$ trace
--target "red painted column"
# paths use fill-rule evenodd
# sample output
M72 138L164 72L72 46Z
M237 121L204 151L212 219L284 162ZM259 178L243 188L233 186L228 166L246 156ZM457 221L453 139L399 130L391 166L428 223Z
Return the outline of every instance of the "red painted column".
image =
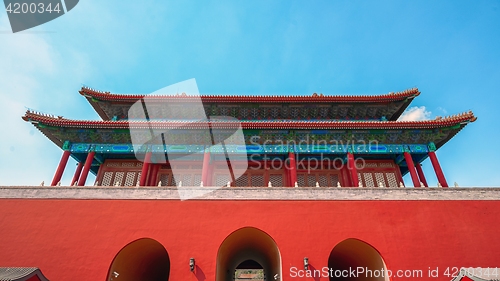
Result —
M161 167L161 164L159 163L155 165L155 168L152 180L152 185L157 185L159 181L158 174Z
M284 185L288 186L292 186L290 175L290 171L286 166L285 164L285 168L286 184Z
M151 160L152 152L147 152L144 160L141 174L139 186L145 186L147 182L148 177L148 173L150 165Z
M295 153L293 152L289 152L289 168L291 184L290 186L293 187L295 187L295 182L297 182L297 175L296 164Z
M84 186L89 172L94 158L95 153L96 152L92 151L87 155L83 169L83 170L78 181L78 186Z
M215 167L214 165L209 165L207 177L207 182L206 184L204 183L205 186L210 186L212 185L213 175Z
M355 163L354 155L350 152L347 153L348 169L350 170L351 178L351 182L353 186L354 187L359 187L359 183L357 171Z
M410 153L408 152L404 152L404 157L408 167L414 187L420 187L420 182L419 180L416 172L414 163Z
M428 153L428 154L434 169L438 179L438 181L441 185L443 187L448 187L448 185L443 172L434 151L432 151Z
M83 168L83 163L81 162L79 162L76 169L73 177L70 184L72 186L78 181Z
M70 151L68 150L66 150L64 151L57 169L52 181L51 186L55 186L59 183L61 179L66 166L68 160L70 155Z
M147 174L148 176L146 180L145 186L151 186L151 179L155 164L151 163L149 164L151 165L149 165ZM141 174L142 176L142 173Z
M148 184L148 186L156 186L157 184L156 179L157 181L157 176L160 166L160 164L151 164L150 167L150 173L148 179L149 179Z
M428 187L428 183L427 182L424 174L420 163L415 164L416 168L420 181L427 187Z
M209 186L208 176L210 167L210 152L206 151L204 153L202 169L202 181L204 186Z
M341 171L342 178L341 185L343 187L349 187L351 184L350 180L350 176L349 172L348 165L343 165Z

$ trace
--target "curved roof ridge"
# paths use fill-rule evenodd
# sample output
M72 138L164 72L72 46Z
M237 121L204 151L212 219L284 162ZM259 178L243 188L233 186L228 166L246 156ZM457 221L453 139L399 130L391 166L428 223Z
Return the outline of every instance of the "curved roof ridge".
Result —
M323 100L327 101L332 100L345 101L367 101L390 100L398 100L410 97L418 96L421 92L416 87L398 92L390 92L386 94L360 95L333 95L320 93L320 94L315 93L308 95L288 95L284 94L262 95L240 94L204 94L200 95L201 98L210 99L260 99L269 100L286 98L291 100L298 99L310 98L310 101L319 101ZM108 91L100 91L89 87L83 86L79 92L82 96L92 97L101 100L135 100L143 98L153 99L157 98L162 99L192 99L199 96L189 95L184 93L173 95L159 95L137 94L122 94L112 93ZM244 100L237 100L243 102Z

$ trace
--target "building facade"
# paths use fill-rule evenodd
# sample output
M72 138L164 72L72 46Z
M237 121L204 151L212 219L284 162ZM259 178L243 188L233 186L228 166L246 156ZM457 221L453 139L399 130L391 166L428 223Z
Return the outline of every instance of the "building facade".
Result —
M212 280L221 281L253 278L263 280L374 280L421 279L450 280L459 275L461 267L491 268L491 280L500 264L500 243L495 239L500 230L496 218L500 213L499 189L450 188L435 152L476 118L471 112L425 121L396 121L420 92L416 89L374 96L329 96L318 94L306 96L194 96L185 93L164 96L122 95L82 88L80 92L103 119L98 121L76 120L29 111L23 116L64 151L49 187L3 187L0 203L2 229L0 266L38 266L49 280ZM70 183L60 183L70 156L79 162ZM424 175L420 164L429 157L436 175ZM405 187L402 178L409 172L413 186ZM96 182L87 184L88 173L96 174Z

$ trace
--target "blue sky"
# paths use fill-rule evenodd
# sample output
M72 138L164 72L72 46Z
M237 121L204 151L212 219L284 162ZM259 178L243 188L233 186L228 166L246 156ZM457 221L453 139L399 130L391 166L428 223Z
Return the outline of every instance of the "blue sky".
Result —
M0 141L0 185L38 185L41 181L50 182L61 155L61 150L21 118L27 107L73 119L99 119L90 105L77 92L83 84L102 90L121 93L149 93L171 84L195 77L201 94L310 94L314 92L329 94L380 94L418 87L422 93L412 104L414 118L432 118L473 110L479 120L468 126L437 153L449 183L457 182L461 186L500 186L500 174L495 172L499 154L495 148L499 139L500 39L500 1L394 1L113 1L81 0L77 6L67 14L46 24L15 34L11 33L5 9L0 10L0 93L3 99L0 105L2 137ZM437 179L427 159L424 166L428 182L434 186ZM62 183L68 183L76 165L73 160L68 166Z

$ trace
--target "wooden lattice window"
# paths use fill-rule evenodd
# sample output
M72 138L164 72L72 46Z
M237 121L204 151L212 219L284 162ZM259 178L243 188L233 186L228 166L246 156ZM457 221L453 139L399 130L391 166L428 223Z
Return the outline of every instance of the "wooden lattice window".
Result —
M125 173L126 172L115 172L115 176L113 182L115 183L113 184L117 186L121 186L123 185L123 181Z
M153 182L153 185L158 185L161 180L161 186L176 186L179 184L178 181L182 181L182 186L200 186L201 182L201 166L197 164L178 164L173 171L169 165L163 165L159 170L157 175L149 175L155 177L156 177L156 182ZM175 176L173 175L175 171Z
M280 187L284 186L286 182L285 177L285 172L283 167L278 167L274 168L271 164L266 170L264 163L259 168L253 167L248 168L247 171L233 182L231 182L231 186L236 187L267 187L270 181L273 187ZM217 169L215 173L217 174ZM228 183L226 182L224 185ZM219 169L222 170L222 168Z
M104 174L101 181L101 185L104 186L110 186L113 178L114 172L104 172Z
M281 174L270 174L269 177L269 182L271 182L272 186L275 187L280 187L284 186L284 176Z
M140 172L142 168L142 162L135 160L106 160L104 164L100 168L98 173L97 178L98 185L103 186L135 186L140 177Z
M397 165L395 165L393 161L367 161L364 166L358 163L358 179L362 186L367 187L399 187L398 182L402 181L399 172Z
M261 187L265 186L264 183L264 175L262 174L254 174L250 176L251 180L250 186L255 187Z
M217 186L226 186L228 182L232 181L231 180L230 176L225 174L215 174L214 180L215 178L214 185Z
M159 177L160 183L161 181L161 186L171 186L171 174L167 173L160 173L158 179Z
M321 187L337 187L339 180L340 176L340 172L333 170L329 171L317 170L307 172L303 171L297 173L297 182L299 187L316 187L316 182Z
M125 186L135 186L136 182L135 180L137 172L127 172L125 179Z
M234 186L239 187L247 187L249 185L248 180L248 176L247 174L243 174L237 179L236 180Z

